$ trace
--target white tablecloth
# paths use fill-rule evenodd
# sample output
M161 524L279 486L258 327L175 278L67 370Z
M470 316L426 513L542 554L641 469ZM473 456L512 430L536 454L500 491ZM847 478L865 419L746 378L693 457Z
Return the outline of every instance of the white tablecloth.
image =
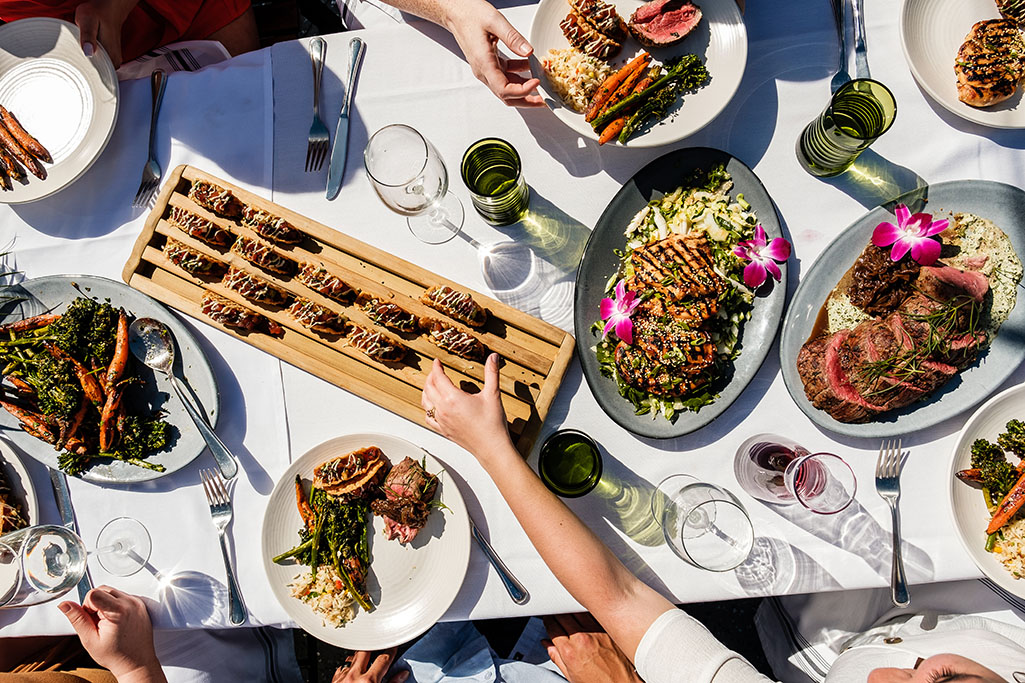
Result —
M377 199L363 173L361 154L370 132L395 121L413 125L436 145L452 173L452 188L467 208L464 232L480 245L511 238L534 247L547 278L544 284L495 294L567 329L571 323L572 278L582 245L607 202L632 174L667 150L604 149L578 139L547 111L507 109L474 79L450 37L436 26L414 23L359 32L368 45L353 116L345 184L334 202L323 199L324 175L302 172L310 116L311 72L304 43L284 43L195 74L172 74L160 122L161 162L195 164L309 216L474 288L489 291L473 244L463 239L426 247ZM541 437L562 426L584 429L604 446L606 477L597 491L569 503L637 574L680 602L886 585L889 577L889 516L871 483L878 442L838 438L815 427L795 406L783 386L775 347L747 391L723 417L696 433L666 442L633 437L614 424L599 408L573 362ZM825 105L836 47L829 3L752 3L747 14L750 48L746 76L733 102L705 130L675 147L705 145L725 149L753 167L775 200L794 244L789 290L831 239L868 208L923 180L985 178L1020 184L1025 133L985 130L956 120L928 101L909 74L899 46L897 2L868 0L866 10L872 74L892 87L900 104L896 125L863 156L860 166L875 171L876 183L860 182L854 173L826 182L803 173L794 157L794 137ZM422 445L447 464L479 525L533 596L527 605L515 607L475 547L461 592L444 619L551 613L577 608L541 562L487 477L469 454L416 425L197 322L193 325L213 360L223 399L219 433L242 458L244 472L235 490L236 520L232 529L240 580L253 623L283 624L286 617L269 592L261 565L259 531L266 495L288 461L325 439L352 432L390 432ZM14 236L19 265L29 276L82 271L117 278L143 219L129 207L145 155L149 88L140 82L122 84L122 111L113 140L89 175L58 196L31 206L0 210L0 236ZM213 462L204 455L195 464L150 486L104 488L73 481L72 492L87 543L110 518L126 513L144 520L154 536L153 574L116 580L91 563L94 579L150 596L161 626L223 625L223 571L196 470ZM686 565L667 549L647 510L651 486L679 471L726 486L738 495L752 516L758 542L752 560L740 571L714 575ZM782 431L812 448L833 450L851 462L862 486L849 512L826 518L771 508L745 496L732 475L732 454L748 435ZM967 415L904 439L912 454L904 474L903 519L910 582L952 581L980 575L955 538L944 491L951 444ZM535 221L517 228L493 229L476 216L455 171L467 145L490 134L508 139L522 155ZM329 36L322 102L327 126L334 130L351 33ZM53 605L0 613L3 635L69 631ZM43 520L57 521L44 469L29 463L44 504ZM506 14L526 35L535 7L509 6Z

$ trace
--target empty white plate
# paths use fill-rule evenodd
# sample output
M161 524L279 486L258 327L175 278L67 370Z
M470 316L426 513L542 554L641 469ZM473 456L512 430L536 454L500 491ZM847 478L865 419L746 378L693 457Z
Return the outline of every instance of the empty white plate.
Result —
M905 0L901 15L901 40L907 62L914 77L922 89L939 104L959 117L985 126L997 128L1025 128L1025 106L1022 102L1022 88L1008 100L990 107L976 108L959 101L954 66L957 53L974 24L983 20L1001 18L993 0Z
M119 89L116 74L110 59L102 48L91 57L85 57L79 42L79 32L74 24L51 18L28 18L0 26L0 103L14 114L27 132L36 137L51 154L54 163L44 165L48 178L41 180L29 174L21 181L14 181L13 191L0 191L0 203L20 203L33 201L55 193L81 176L101 154L112 135L118 112Z
M701 58L710 74L710 81L697 91L683 96L666 119L647 129L647 125L631 137L625 147L659 147L688 137L707 125L727 106L739 87L747 62L747 39L746 28L735 0L704 0L697 2L704 16L697 28L681 42L667 48L649 49L654 59L662 62L679 55L693 53ZM560 120L585 138L597 141L598 136L584 119L584 115L565 106L548 81L540 62L550 50L570 47L559 25L571 10L567 0L541 0L532 23L530 41L534 51L531 61L532 71L540 80L544 101ZM624 42L622 51L610 62L616 69L644 49L633 37ZM644 3L640 0L610 0L625 22Z

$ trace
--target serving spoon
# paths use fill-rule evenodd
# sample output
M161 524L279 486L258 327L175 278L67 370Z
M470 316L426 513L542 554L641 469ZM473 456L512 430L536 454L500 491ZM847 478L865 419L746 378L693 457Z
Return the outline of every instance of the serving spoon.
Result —
M185 393L180 380L174 375L173 366L175 357L173 337L170 330L160 321L150 318L138 318L129 327L129 346L134 356L150 368L163 373L166 377L205 441L215 459L224 479L230 479L237 475L238 466L235 458L209 425L204 417L195 407Z

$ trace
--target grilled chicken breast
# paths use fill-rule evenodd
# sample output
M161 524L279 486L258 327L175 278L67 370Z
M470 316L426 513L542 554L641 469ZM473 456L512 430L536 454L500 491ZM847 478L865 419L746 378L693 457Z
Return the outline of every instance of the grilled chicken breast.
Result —
M640 292L647 288L653 289L669 301L678 302L690 298L715 297L722 289L724 281L714 272L710 248L704 235L690 236L675 234L667 238L635 250L630 257L635 273L626 283L627 289Z
M1025 41L1015 22L1008 20L989 20L975 23L958 52L955 67L958 85L959 100L973 107L987 107L1003 101L1013 96L1025 73Z

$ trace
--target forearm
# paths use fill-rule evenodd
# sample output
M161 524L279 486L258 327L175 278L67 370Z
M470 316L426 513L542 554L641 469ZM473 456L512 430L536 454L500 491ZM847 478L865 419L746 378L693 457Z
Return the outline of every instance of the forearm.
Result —
M590 529L558 498L549 491L507 440L494 445L492 452L480 458L530 540L551 571L568 592L598 620L623 651L632 659L638 643L650 624L662 613L673 608L672 604L634 576Z
M159 664L154 665L122 674L116 677L119 683L167 683L167 680Z
M461 7L465 7L468 2L474 2L482 0L383 0L388 4L400 10L448 28L449 24L449 19L454 13L458 13Z

